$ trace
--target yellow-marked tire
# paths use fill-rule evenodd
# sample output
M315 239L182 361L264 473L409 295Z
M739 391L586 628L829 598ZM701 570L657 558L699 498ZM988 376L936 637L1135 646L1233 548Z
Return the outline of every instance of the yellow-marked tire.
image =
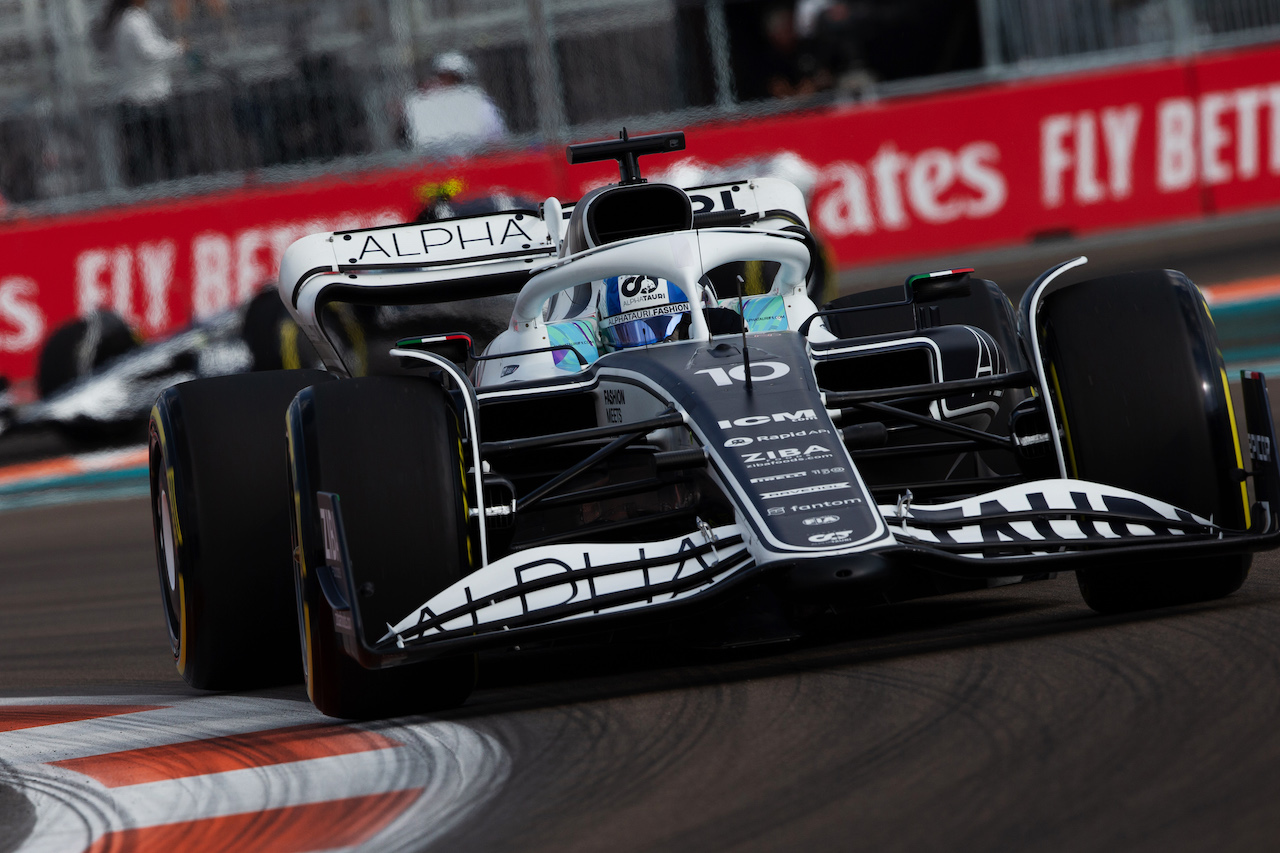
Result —
M319 710L333 717L362 719L393 716L455 707L465 701L476 681L476 657L471 654L380 669L366 669L347 651L354 638L339 631L334 610L318 576L324 564L324 546L317 492L337 494L347 546L360 597L359 604L367 647L379 643L386 629L471 570L467 479L462 463L458 416L449 395L436 381L419 378L371 377L345 380L311 388L299 394L289 409L288 448L293 495L297 615L308 694Z
M1072 285L1047 296L1039 316L1041 345L1050 367L1050 388L1065 433L1063 442L1069 476L1127 488L1186 509L1229 529L1244 530L1249 524L1248 500L1242 477L1239 439L1215 329L1199 290L1181 273L1166 270L1123 274ZM1088 606L1100 612L1121 612L1220 598L1240 588L1247 575L1252 557L1242 554L1190 560L1165 560L1124 569L1079 570L1076 576Z
M197 380L166 388L153 407L149 424L151 503L162 603L177 668L188 683L200 689L237 690L298 680L298 640L291 626L294 601L290 572L290 547L286 457L284 450L285 413L293 397L305 386L330 380L328 373L309 370L256 373Z
M319 356L287 311L276 288L271 286L255 295L244 309L242 337L252 354L254 371L293 369L320 364Z

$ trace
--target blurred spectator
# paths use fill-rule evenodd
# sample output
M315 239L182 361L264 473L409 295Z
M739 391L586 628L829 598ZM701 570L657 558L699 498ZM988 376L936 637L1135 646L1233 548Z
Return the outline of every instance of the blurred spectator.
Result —
M1128 46L1141 45L1171 41L1173 37L1173 28L1166 0L1112 0L1112 5L1115 16L1116 39L1118 46Z
M254 166L270 166L364 154L371 150L368 125L362 98L369 84L364 74L349 64L340 53L316 49L312 35L314 10L310 5L296 4L290 13L286 49L290 62L281 72L251 83L240 83L233 68L229 74L235 95L232 106L235 123L246 145L246 160Z
M14 204L35 200L39 195L38 183L41 148L41 136L36 120L25 117L13 117L0 120L0 150L5 153L0 159L0 193Z
M174 19L181 22L187 21L192 17L193 0L172 0L172 11ZM227 13L227 0L203 0L203 4L213 15L221 17Z
M769 10L764 18L765 49L760 58L764 70L768 95L779 98L816 93L826 80L822 75L813 54L802 44L796 29L794 12L787 6L776 6Z
M873 86L874 78L867 69L861 40L869 22L868 10L863 3L854 4L848 0L801 0L796 9L796 31L808 46L816 69L814 77L816 88L820 90L835 88L845 93L861 93Z
M474 81L475 69L470 60L459 52L449 52L437 56L433 64L433 77L404 100L404 116L408 141L415 150L449 154L462 154L484 145L500 141L508 135L506 123L500 111L490 96Z
M168 108L173 89L171 66L184 52L184 44L166 39L146 9L147 0L110 0L99 31L100 42L107 47L119 71L120 123L122 142L125 147L126 182L131 186L177 177L178 134L172 111Z

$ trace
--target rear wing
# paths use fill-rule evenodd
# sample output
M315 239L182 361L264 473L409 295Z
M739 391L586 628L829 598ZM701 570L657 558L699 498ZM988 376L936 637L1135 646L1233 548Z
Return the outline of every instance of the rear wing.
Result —
M555 239L538 211L515 210L431 222L316 234L299 239L285 251L277 284L282 299L328 365L330 347L318 326L315 314L324 301L340 300L376 304L433 304L471 298L517 294L529 279L562 253L563 223L554 229ZM733 226L753 230L774 230L809 223L802 193L793 185L780 179L762 178L688 189L696 228ZM562 207L562 218L569 220L574 204Z
M507 278L505 292L516 293L538 260L551 258L560 252L543 220L535 210L516 210L422 223L309 235L292 244L284 256L278 281L286 304L302 311L304 302L313 306L314 299L303 300L303 292L338 283L361 287L379 288L475 279ZM718 214L738 212L737 223L749 228L769 229L792 224L809 225L802 194L794 186L782 180L765 178L688 189L697 227L724 226L727 220ZM423 302L442 301L459 297L440 292L440 299L431 299L429 292L420 293ZM569 220L574 204L563 206L562 218ZM467 296L485 295L486 289L481 287Z
M465 279L510 278L515 292L528 276L525 270L537 260L553 257L556 251L544 222L535 211L517 210L426 223L317 234L300 239L289 247L282 261L278 285L284 302L296 311L305 314L314 308L316 295L326 287L393 288ZM459 298L442 293L435 300L428 290L419 295L424 303Z

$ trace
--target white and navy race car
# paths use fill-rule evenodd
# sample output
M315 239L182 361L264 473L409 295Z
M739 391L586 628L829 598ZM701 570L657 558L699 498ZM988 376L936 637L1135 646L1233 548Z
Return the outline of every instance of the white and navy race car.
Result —
M806 288L818 259L799 190L773 178L686 190L640 178L639 156L683 149L683 133L627 138L570 146L569 163L618 159L622 179L577 201L429 223L308 236L288 249L279 278L280 294L327 369L266 372L193 381L165 390L150 415L154 523L164 605L179 671L197 688L240 689L296 676L299 644L309 696L324 713L341 717L381 716L460 704L475 684L477 653L611 636L718 632L727 644L800 635L813 614L1024 580L1075 570L1086 603L1105 613L1217 598L1243 584L1253 552L1280 542L1280 472L1264 377L1243 376L1244 422L1238 421L1206 303L1187 277L1167 269L1082 281L1079 257L1042 274L1015 309L1001 289L961 268L913 276L903 286L847 296L819 308ZM479 353L467 332L421 334L423 320L472 301L514 297L509 324Z

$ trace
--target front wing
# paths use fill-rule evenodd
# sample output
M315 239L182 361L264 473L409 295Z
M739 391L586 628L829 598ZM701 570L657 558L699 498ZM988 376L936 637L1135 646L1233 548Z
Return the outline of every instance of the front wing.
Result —
M359 583L347 558L339 498L325 494L333 509L335 548L326 549L332 603L351 617L334 620L351 636L347 646L364 666L376 668L453 653L504 646L605 626L625 617L641 618L705 600L765 573L817 574L855 579L898 566L912 566L959 577L992 578L1261 550L1280 545L1280 470L1274 453L1275 439L1264 377L1247 373L1243 379L1254 492L1253 523L1248 531L1231 531L1172 505L1119 488L1078 480L1050 479L1004 488L984 495L943 504L913 506L907 501L879 507L894 540L871 551L839 557L803 557L758 563L749 534L736 524L713 527L703 524L686 535L663 541L640 543L560 543L517 552L484 566L410 611L372 646L363 643L359 609L350 607Z
M624 618L641 618L706 600L765 573L791 573L796 584L812 584L814 577L858 579L906 565L960 577L997 578L1088 568L1130 565L1142 561L1250 552L1280 546L1280 468L1274 452L1275 436L1264 377L1253 372L1243 376L1246 420L1254 491L1253 522L1248 531L1229 530L1170 504L1119 488L1080 480L1050 479L1012 486L961 501L917 506L906 500L878 508L893 537L885 544L857 554L758 560L750 532L736 523L712 528L704 523L682 537L646 543L561 543L519 551L484 566L411 610L373 645L365 643L355 590L360 586L348 559L339 496L322 494L333 524L321 585L338 614L338 629L349 635L345 646L365 667L378 668L433 657L554 637L585 629L597 630Z

